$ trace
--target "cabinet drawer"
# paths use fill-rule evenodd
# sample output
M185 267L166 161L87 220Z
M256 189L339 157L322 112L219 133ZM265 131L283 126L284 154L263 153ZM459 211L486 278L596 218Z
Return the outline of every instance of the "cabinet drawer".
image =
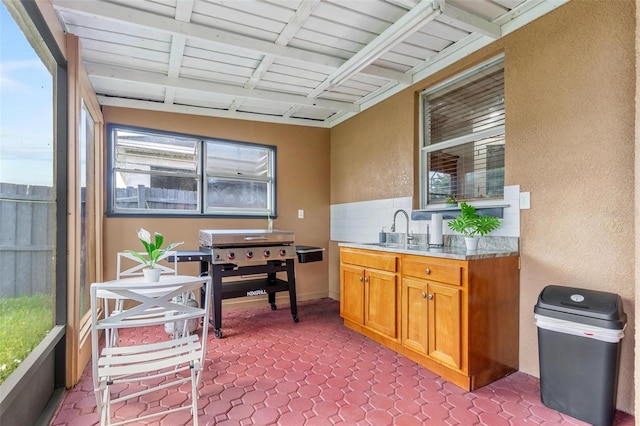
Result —
M397 272L397 256L380 252L374 252L367 250L357 250L341 249L340 256L341 263L357 265L367 268L371 268L391 272Z
M461 279L462 267L454 263L449 263L434 261L430 258L425 257L421 258L409 257L404 257L402 263L402 275L404 276L430 280L448 284L457 285L461 285Z

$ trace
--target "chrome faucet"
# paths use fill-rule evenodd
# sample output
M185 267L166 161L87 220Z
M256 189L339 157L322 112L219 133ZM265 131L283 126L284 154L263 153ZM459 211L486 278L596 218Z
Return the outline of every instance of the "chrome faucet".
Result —
M391 232L395 232L396 228L396 220L397 216L399 213L403 213L406 219L406 243L409 243L413 238L414 237L410 235L409 227L410 223L409 217L406 211L402 209L398 209L394 214L393 219L393 223L391 227Z

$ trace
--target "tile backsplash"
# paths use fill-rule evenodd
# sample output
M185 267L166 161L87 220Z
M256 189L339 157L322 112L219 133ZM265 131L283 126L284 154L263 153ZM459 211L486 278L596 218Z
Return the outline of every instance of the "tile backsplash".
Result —
M394 213L399 209L404 209L411 217L412 203L412 197L397 198L352 203L336 204L331 206L331 240L336 241L369 243L378 241L378 235L384 226L385 232L390 232ZM510 237L520 237L520 230L519 185L505 186L504 195L504 204L510 205L504 209L501 227L490 234L491 236ZM410 233L426 234L429 220L410 221ZM396 232L406 232L406 221L404 215L399 214L396 221ZM496 204L495 200L481 201L472 203L478 206L485 204ZM444 235L456 234L447 227L445 219L443 227Z

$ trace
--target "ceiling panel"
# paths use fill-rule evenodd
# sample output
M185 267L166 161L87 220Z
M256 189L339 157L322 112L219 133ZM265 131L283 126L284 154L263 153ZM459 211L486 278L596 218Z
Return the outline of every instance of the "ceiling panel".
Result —
M212 0L52 0L64 29L80 38L84 63L99 100L105 105L322 127L332 127L491 42L560 6L569 0Z

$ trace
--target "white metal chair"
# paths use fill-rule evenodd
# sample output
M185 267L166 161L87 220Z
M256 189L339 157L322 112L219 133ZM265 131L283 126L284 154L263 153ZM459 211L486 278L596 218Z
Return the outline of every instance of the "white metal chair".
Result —
M207 277L175 276L152 286L137 279L95 283L91 287L92 329L92 362L94 389L101 425L113 425L130 423L182 410L190 410L194 425L198 426L198 414L197 410L198 390L206 349L211 278ZM191 383L191 404L117 422L111 423L111 405L161 389L180 385L187 382ZM107 346L99 350L99 331L139 327L165 326L169 322L175 328L182 327L179 337L156 343L138 343L126 345L110 346L107 340ZM121 300L131 301L137 305L115 313L105 318L100 318L100 299ZM199 290L204 284L206 299L201 307L195 307L188 304L177 303L176 300L187 300L185 295ZM134 391L127 393L128 389L118 388L119 396L112 399L112 387L124 383L134 383ZM194 320L204 324L200 333L189 334L187 325Z
M142 271L146 265L137 257L127 252L119 252L117 255L117 262L116 279L144 276ZM163 261L166 263L157 263L156 267L161 270L161 275L178 275L178 270L177 253L174 251L168 251L160 255L159 262ZM104 312L106 317L123 309L123 300L117 299L111 302L114 304L113 311L110 310L109 303L109 299L104 299ZM116 328L111 330L105 330L105 338L109 346L116 346L118 339L118 333ZM144 257L148 257L147 252L138 252ZM173 261L168 261L167 258L173 255Z

